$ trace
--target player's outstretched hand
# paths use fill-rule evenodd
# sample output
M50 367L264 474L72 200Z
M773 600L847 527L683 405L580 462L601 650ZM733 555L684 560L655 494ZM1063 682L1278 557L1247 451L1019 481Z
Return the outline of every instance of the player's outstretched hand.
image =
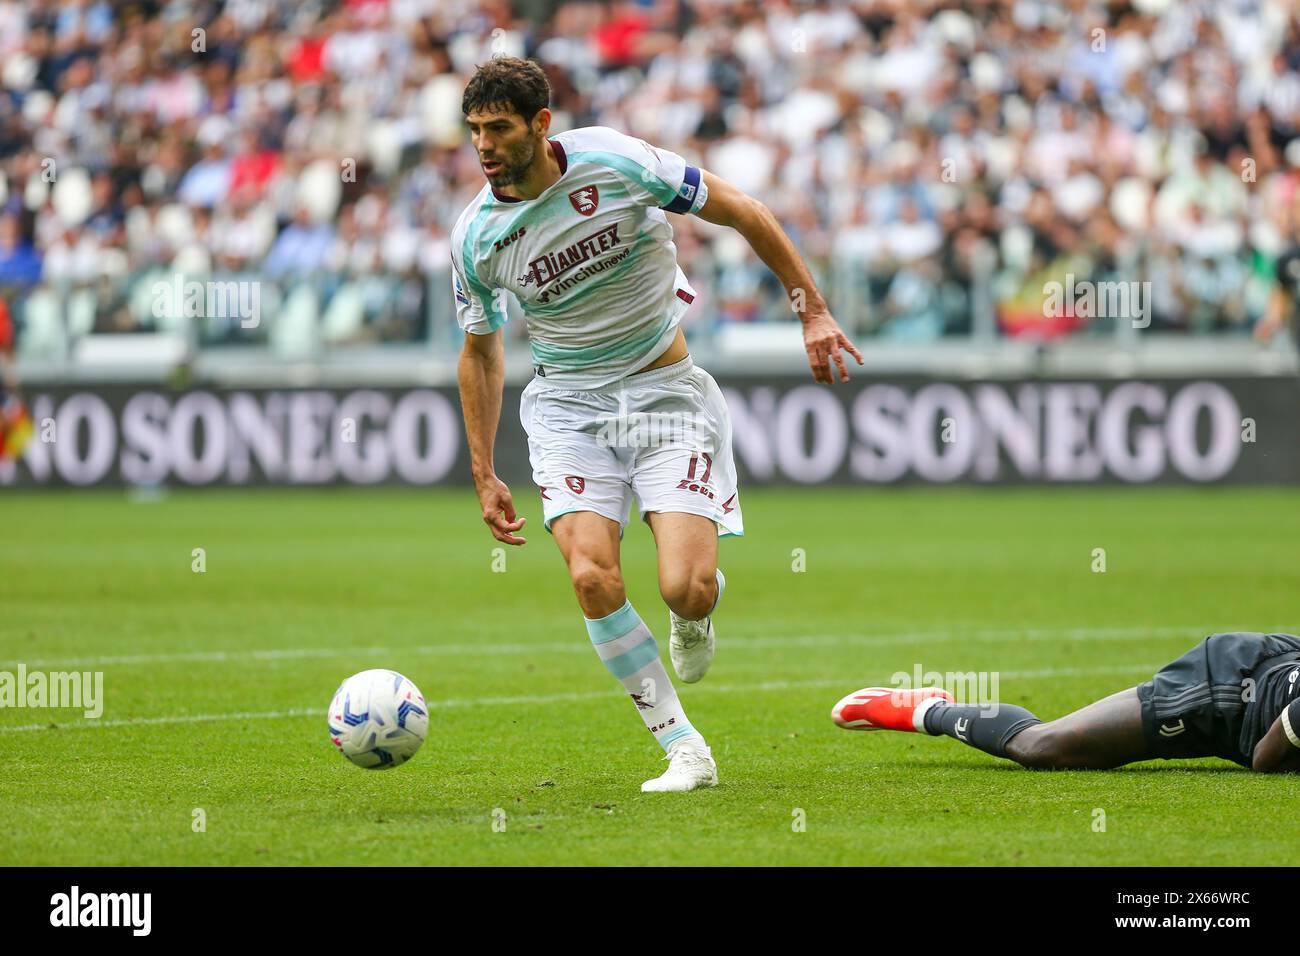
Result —
M514 535L526 524L526 518L518 518L515 511L511 494L506 484L494 476L480 483L477 489L483 512L483 519L497 540L512 545L524 545L527 539Z
M819 383L834 384L834 376L830 367L832 357L839 372L839 381L849 382L849 375L840 351L842 349L852 355L861 366L864 361L860 352L848 338L830 314L824 311L810 315L804 324L804 340L814 378Z

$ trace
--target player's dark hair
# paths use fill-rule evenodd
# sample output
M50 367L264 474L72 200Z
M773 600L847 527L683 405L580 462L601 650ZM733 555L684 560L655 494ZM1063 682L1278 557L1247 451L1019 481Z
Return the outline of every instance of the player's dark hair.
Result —
M528 122L542 109L549 106L551 87L540 65L532 61L514 57L494 57L489 62L479 66L465 88L462 100L462 112L466 115L475 110L484 110L494 107L508 107L511 112L518 113Z

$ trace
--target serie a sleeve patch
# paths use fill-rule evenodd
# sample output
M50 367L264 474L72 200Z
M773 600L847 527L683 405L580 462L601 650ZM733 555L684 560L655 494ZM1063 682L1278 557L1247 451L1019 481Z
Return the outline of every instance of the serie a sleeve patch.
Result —
M687 164L682 183L672 201L663 207L666 211L679 214L686 214L701 207L707 192L699 168Z

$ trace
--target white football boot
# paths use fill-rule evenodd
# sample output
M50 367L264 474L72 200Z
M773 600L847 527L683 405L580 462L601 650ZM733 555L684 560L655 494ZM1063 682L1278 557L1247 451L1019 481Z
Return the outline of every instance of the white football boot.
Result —
M670 658L677 676L685 683L696 683L704 677L712 664L715 652L715 632L710 615L696 621L688 620L680 617L670 609L670 633L669 644ZM718 584L718 597L713 605L715 609L725 588L725 579L719 568L716 572Z
M669 760L669 767L661 776L645 781L641 787L642 792L684 792L703 787L717 786L717 769L709 748L700 737L690 737L670 745L664 759Z

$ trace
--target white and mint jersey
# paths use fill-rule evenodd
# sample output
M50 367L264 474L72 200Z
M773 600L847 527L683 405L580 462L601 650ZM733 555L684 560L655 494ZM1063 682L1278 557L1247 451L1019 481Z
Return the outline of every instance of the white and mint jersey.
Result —
M698 213L708 198L699 168L688 165L682 157L606 127L588 127L557 134L548 140L562 172L560 178L532 201L498 194L487 184L459 218L451 236L454 292L459 326L473 335L494 332L506 321L505 292L517 298L526 319L535 370L549 384L578 390L602 387L642 368L669 348L681 317L696 295L678 265L667 212Z

